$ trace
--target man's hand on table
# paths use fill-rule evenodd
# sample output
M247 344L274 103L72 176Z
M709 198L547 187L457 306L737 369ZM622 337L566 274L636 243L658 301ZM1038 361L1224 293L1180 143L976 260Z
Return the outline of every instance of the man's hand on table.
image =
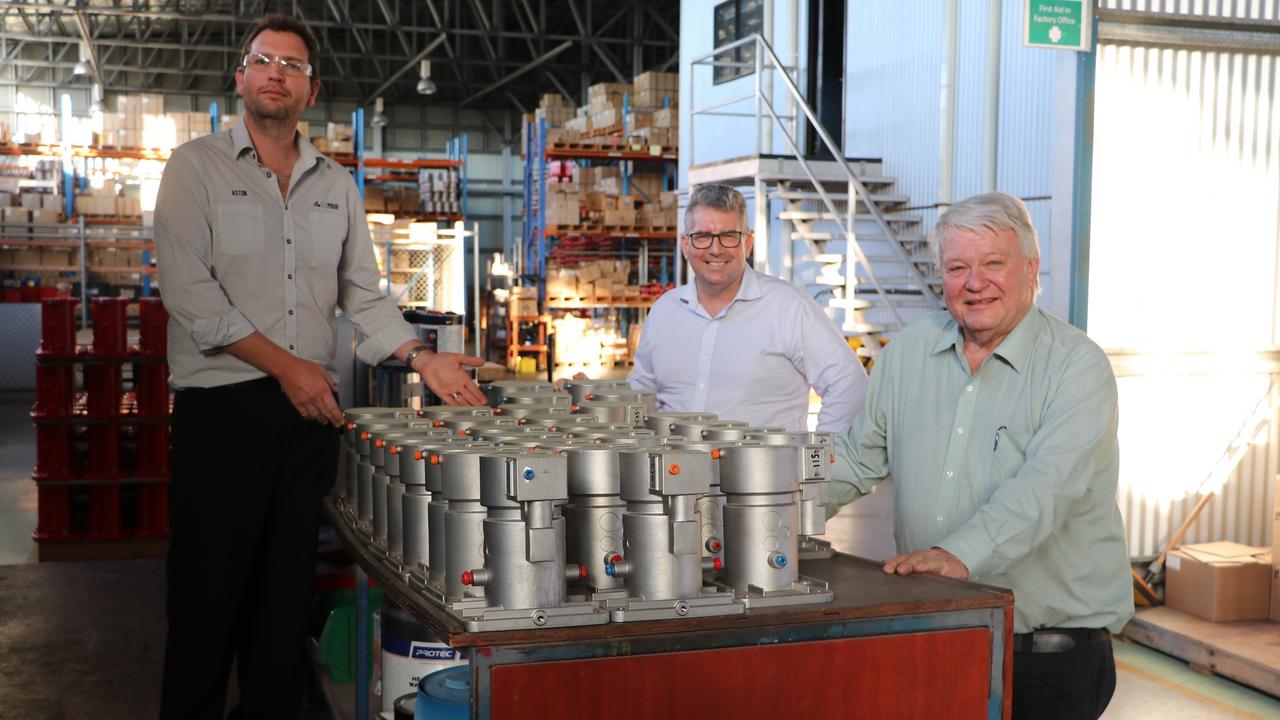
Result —
M907 575L921 573L938 575L963 580L968 579L969 573L964 563L947 551L941 548L934 547L895 556L884 562L882 569L887 574Z

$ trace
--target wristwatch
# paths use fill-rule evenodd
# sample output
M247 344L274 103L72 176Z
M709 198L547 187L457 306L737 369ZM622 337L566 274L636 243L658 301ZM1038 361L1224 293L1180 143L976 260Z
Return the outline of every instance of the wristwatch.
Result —
M406 355L405 364L411 368L413 367L413 363L417 356L425 352L431 352L431 348L423 344L419 344L411 349Z

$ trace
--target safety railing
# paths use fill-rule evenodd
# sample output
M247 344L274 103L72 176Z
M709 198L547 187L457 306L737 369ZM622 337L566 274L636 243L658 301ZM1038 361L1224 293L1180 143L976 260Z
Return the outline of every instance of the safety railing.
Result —
M833 200L798 145L799 123L789 130L784 120L797 118L779 114L769 96L776 85L772 75L766 80L765 71L776 73L798 113L805 118L845 176L848 184L848 198L844 221L835 223L846 241L846 271L845 298L851 301L856 290L857 279L854 270L854 260L861 264L876 292L901 326L903 319L876 276L874 269L857 241L854 223L858 199L862 202L894 252L907 269L909 278L922 294L941 308L941 303L867 188L849 165L842 150L818 120L815 112L805 100L792 77L767 41L757 33L693 58L691 67L754 67L754 88L752 92L718 100L701 107L696 104L697 77L690 85L690 164L697 162L694 140L697 136L697 118L709 116L732 116L754 118L754 154L761 155L766 134L778 130L832 218L840 217ZM755 47L753 63L737 62L721 58L743 47ZM731 112L724 110L752 100L755 108L752 113Z

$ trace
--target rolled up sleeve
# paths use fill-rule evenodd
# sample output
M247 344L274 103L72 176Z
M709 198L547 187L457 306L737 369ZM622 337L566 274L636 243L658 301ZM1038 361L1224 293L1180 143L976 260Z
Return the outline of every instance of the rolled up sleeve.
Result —
M255 332L256 328L244 314L233 305L214 276L212 258L212 232L209 194L198 169L180 147L167 162L156 200L154 239L159 270L158 283L166 309L189 334L197 349L205 355L214 354Z
M867 377L865 371L845 339L815 302L807 298L793 327L797 332L796 342L791 346L801 351L793 361L808 383L822 399L817 426L820 431L843 433L849 429L862 406L867 392Z
M344 242L339 270L339 307L367 338L356 347L356 355L367 364L375 365L390 357L395 350L417 337L393 301L379 288L379 275L366 219L363 213L363 203L354 184L350 183L347 194L348 220L349 233Z

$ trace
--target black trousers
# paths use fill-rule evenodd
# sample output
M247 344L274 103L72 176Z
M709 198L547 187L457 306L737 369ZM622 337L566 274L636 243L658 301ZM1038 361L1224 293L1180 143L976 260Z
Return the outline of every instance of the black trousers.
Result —
M1116 671L1110 638L1080 643L1072 650L1059 653L1015 652L1013 676L1013 720L1096 720L1107 707L1116 687Z
M306 671L305 638L314 589L315 557L321 499L335 481L339 430L300 417L274 379L265 379L221 387L177 390L172 421L171 545L167 565L167 625L161 718L223 718L231 664L236 661L240 700L232 718L294 718L300 711Z

